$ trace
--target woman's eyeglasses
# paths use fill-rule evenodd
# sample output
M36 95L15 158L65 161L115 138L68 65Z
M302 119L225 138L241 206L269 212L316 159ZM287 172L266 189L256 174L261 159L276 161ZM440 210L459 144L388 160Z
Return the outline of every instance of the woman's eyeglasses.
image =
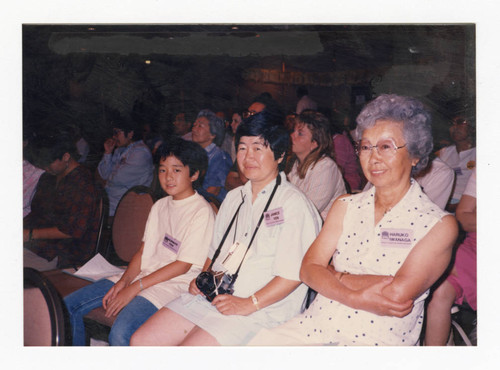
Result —
M390 158L394 156L398 149L400 149L406 146L406 144L401 146L397 146L393 140L389 139L379 141L376 145L372 145L364 141L360 141L357 145L356 150L359 157L365 156L369 155L374 148L376 149L378 154L382 157L386 158Z
M243 115L243 119L244 117L245 119L256 114L258 112L252 111L244 111L242 115Z
M449 122L450 126L457 126L455 125L461 126L466 125L470 122L467 119L463 118L457 118L455 119L454 119Z

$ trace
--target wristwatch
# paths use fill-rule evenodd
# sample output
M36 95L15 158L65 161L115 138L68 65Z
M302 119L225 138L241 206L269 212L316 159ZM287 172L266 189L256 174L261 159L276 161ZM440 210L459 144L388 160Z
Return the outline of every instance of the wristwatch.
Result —
M258 300L256 296L254 295L251 296L252 302L256 308L258 310L256 311L260 310L260 308L258 304Z

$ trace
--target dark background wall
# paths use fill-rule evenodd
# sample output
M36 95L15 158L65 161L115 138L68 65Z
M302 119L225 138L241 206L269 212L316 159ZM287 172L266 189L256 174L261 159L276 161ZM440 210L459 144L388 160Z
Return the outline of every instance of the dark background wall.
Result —
M309 90L309 94L326 111L343 110L356 112L365 101L382 93L395 93L419 97L435 110L436 137L445 136L447 130L442 108L449 102L461 98L475 99L475 26L471 24L438 25L48 25L24 24L23 29L23 122L25 132L37 130L39 123L48 112L58 108L71 115L94 150L99 151L109 130L103 117L105 106L127 114L138 110L144 120L154 120L162 131L179 111L207 108L229 112L235 109L248 107L253 97L264 91L271 93L287 113L294 111L297 100L296 87L304 84Z

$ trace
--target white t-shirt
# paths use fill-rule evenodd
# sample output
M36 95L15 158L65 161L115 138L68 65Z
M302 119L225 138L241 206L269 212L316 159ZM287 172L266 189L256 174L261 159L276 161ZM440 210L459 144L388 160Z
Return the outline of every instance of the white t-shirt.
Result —
M144 247L141 262L141 271L134 281L144 277L177 260L193 264L187 273L157 284L146 289L139 294L159 308L177 297L183 292L187 291L189 283L198 275L206 260L213 231L215 217L212 207L196 192L194 195L182 200L173 200L171 196L160 199L153 206L148 217L143 239ZM118 281L121 275L108 278L114 282Z
M453 145L441 149L438 153L439 157L449 166L455 171L456 176L456 180L451 202L453 204L458 203L465 188L472 171L476 166L476 147L458 153L455 146Z
M452 168L451 168L438 157L436 157L432 162L430 170L423 176L415 178L416 180L430 199L442 209L444 209L450 197L452 190L455 177L455 173Z
M344 181L341 172L333 159L325 156L318 161L314 166L309 167L304 178L300 179L297 171L298 165L297 160L294 164L288 176L289 181L300 189L314 204L322 216L324 221L335 199L339 196L346 193Z
M313 100L307 95L304 95L298 102L296 108L296 113L299 114L303 111L307 109L317 110L317 103Z

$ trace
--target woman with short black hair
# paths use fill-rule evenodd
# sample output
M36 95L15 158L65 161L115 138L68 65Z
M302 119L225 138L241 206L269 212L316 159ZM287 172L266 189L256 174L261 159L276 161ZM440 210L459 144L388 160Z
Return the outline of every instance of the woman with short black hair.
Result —
M170 303L147 321L131 338L131 345L244 345L262 328L271 328L284 322L299 313L308 287L300 283L299 274L300 265L304 254L318 233L321 225L321 219L313 204L294 186L289 183L282 171L289 142L289 136L283 126L275 125L266 115L259 113L248 118L236 130L237 160L240 170L249 180L246 184L229 192L217 215L212 245L202 274L191 283L189 293Z

